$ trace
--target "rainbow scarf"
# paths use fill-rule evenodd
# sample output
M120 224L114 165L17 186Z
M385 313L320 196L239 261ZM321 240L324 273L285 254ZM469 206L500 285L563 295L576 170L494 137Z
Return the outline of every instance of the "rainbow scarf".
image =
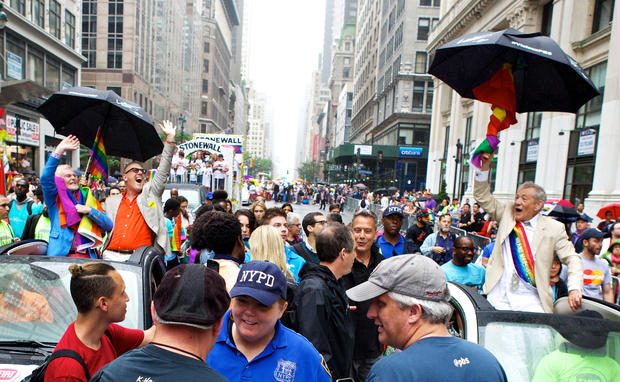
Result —
M487 128L486 138L482 142L474 151L471 156L470 162L472 166L479 169L481 166L481 160L480 158L483 153L493 154L497 149L500 142L497 136L499 132L507 128L511 125L517 122L515 115L516 111L516 94L512 70L512 65L504 62L503 66L489 79L472 90L476 100L492 104L492 113Z
M93 195L89 188L80 188L77 194L78 199L66 188L63 178L55 177L55 181L58 193L57 192L56 202L59 212L59 222L62 228L70 228L76 232L75 241L75 245L76 251L84 251L89 248L94 248L103 244L102 232L99 226L86 215L80 217L75 208L75 204L82 204L102 212L102 207Z
M521 222L517 221L514 228L511 232L508 237L512 255L513 262L517 273L520 278L534 287L536 286L534 271L534 260L532 251L523 226Z
M103 130L99 129L96 136L90 155L91 160L91 164L88 170L92 177L96 179L103 179L107 183L108 174L107 157L105 149L102 138L102 131Z
M176 252L181 251L182 241L186 240L186 236L184 228L182 226L182 220L181 216L178 216L174 227L173 232L171 243L171 251Z

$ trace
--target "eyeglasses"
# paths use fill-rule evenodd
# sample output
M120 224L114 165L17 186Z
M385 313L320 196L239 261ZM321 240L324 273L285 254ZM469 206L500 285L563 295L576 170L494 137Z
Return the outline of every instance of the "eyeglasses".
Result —
M475 248L471 247L465 247L457 246L452 247L458 249L459 249L463 251L470 252L474 252L475 250Z
M146 174L146 170L145 169L135 168L131 168L124 173L127 174L130 172L133 172L135 174Z
M315 221L313 225L319 224L323 225L327 222L325 221Z

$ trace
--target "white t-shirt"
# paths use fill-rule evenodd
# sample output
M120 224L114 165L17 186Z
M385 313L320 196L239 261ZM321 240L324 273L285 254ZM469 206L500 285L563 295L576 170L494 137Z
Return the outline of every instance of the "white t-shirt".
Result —
M213 175L215 179L221 179L225 178L226 174L228 171L228 165L222 160L218 160L213 164L214 172L213 170Z
M611 284L611 274L609 266L607 262L596 257L592 260L586 259L581 252L580 256L582 260L583 268L583 295L594 298L603 299L602 287L606 284Z
M187 171L187 169L189 162L188 160L184 158L185 159L180 159L178 162L176 172L177 175L185 175Z

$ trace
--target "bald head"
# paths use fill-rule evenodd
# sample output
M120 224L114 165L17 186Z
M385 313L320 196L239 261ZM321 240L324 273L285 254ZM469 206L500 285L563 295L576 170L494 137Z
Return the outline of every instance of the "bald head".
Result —
M0 195L0 219L4 219L8 218L10 206L10 202L8 198L4 195Z

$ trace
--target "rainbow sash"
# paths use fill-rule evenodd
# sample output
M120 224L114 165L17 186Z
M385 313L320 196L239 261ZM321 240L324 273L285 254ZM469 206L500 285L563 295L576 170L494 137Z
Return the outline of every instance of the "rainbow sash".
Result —
M534 260L532 251L523 226L521 222L517 221L514 228L511 232L508 237L515 269L518 275L523 281L528 283L534 287L536 286L534 271Z

